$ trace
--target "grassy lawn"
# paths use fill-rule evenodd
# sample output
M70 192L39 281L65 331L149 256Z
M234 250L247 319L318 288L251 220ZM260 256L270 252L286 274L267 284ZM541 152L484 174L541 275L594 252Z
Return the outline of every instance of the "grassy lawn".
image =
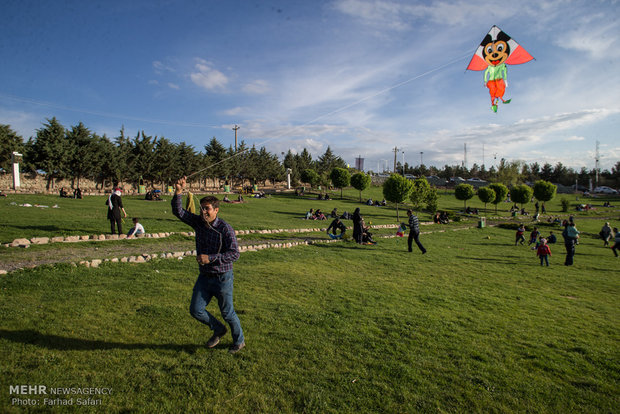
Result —
M88 196L81 200L65 199L49 195L11 195L0 200L0 243L9 243L18 238L22 238L101 234L109 233L110 229L105 202L107 198L103 196ZM328 214L336 207L340 213L347 211L351 213L359 206L367 223L380 224L393 224L397 222L395 206L371 207L359 203L359 191L347 188L341 201L339 189L331 192L332 200L318 201L315 193L302 197L296 197L291 194L279 194L266 199L247 198L247 202L242 204L222 204L219 215L232 224L235 229L291 229L313 227L327 227L329 222L309 222L302 219L310 208L319 208ZM128 214L123 229L126 233L131 227L131 217L138 217L148 233L188 231L188 227L171 215L170 196L164 196L165 201L157 202L147 201L137 196L123 196L123 203ZM559 195L547 205L548 214L568 216L561 212L560 201L564 197L571 201L571 213L579 217L620 217L620 198L576 199L575 195ZM452 191L440 190L439 209L457 212L463 209L463 202L456 199ZM466 205L478 208L481 215L495 216L495 207L487 204L487 211L483 211L483 204L475 196ZM362 199L383 200L382 188L372 187L363 193ZM598 207L590 212L576 212L574 208L578 203L591 203ZM511 204L501 202L498 207L498 215L508 217ZM404 222L406 205L399 207L399 220ZM602 208L603 201L611 201L615 208ZM420 220L431 220L430 214L420 213ZM48 207L19 207L26 203ZM525 206L531 215L534 208L531 203Z
M311 412L324 413L363 412L618 412L620 405L620 320L618 259L595 238L602 220L577 220L582 236L573 267L563 267L563 245L552 246L551 267L540 267L534 252L525 246L514 247L514 230L493 228L438 232L421 235L428 254L406 253L406 239L381 239L375 247L341 243L243 253L235 268L235 300L248 345L239 355L229 356L230 335L213 351L203 347L210 333L187 313L196 271L195 260L158 260L143 264L108 263L97 269L59 265L14 272L0 277L0 344L4 362L0 366L0 411L10 413L38 410L11 405L10 384L42 384L51 387L111 387L111 394L100 396L101 405L89 408L73 406L62 411L125 412ZM310 207L294 200L283 212ZM208 309L219 315L214 302ZM28 396L42 403L43 396Z

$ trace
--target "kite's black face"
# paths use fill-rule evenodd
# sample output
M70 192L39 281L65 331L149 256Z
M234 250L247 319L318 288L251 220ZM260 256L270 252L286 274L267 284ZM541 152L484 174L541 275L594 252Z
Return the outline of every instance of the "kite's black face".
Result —
M496 66L505 62L510 54L510 48L508 44L510 37L503 32L500 32L494 42L488 34L482 42L484 59L490 66Z

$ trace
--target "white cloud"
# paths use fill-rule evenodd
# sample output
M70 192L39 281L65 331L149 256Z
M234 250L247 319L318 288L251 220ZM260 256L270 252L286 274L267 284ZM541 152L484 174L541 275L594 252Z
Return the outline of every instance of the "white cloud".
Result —
M157 74L161 74L164 72L175 72L176 70L172 67L163 63L164 62L158 61L153 61L152 65L154 69Z
M564 139L564 141L570 142L573 141L584 141L585 139L585 137L579 136L572 136Z
M222 114L232 116L239 115L247 111L249 109L242 107L235 107L227 110L225 110L221 112Z
M221 72L213 68L211 63L197 57L195 67L196 71L190 74L190 79L197 85L203 88L211 91L224 89L228 83L228 78Z
M169 82L168 85L171 89L179 90L180 88L180 86L176 84Z
M159 85L159 81L155 80L149 80L148 83L150 85Z
M249 94L258 94L256 95L264 94L270 91L269 85L267 81L258 79L254 81L247 84L242 87L242 91Z
M610 24L589 25L585 28L577 22L575 28L557 39L556 44L561 47L567 49L573 49L588 54L597 60L615 58L620 57L620 51L617 44L620 40L620 24L617 20Z

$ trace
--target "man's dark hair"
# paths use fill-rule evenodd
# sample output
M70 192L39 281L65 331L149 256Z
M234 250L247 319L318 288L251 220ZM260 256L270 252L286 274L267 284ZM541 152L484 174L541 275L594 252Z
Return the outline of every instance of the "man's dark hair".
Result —
M211 205L214 209L219 208L219 201L220 201L217 197L213 196L204 196L200 201L200 205L206 204Z

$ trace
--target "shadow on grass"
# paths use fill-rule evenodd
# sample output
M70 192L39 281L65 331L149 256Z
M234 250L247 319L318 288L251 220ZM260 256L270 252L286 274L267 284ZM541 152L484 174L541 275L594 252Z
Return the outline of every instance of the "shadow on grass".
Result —
M481 261L485 262L502 263L506 264L513 265L519 262L523 258L512 256L515 260L503 260L496 258L475 258L467 256L456 256L456 258L466 260ZM509 258L511 256L504 256L505 258Z
M153 343L133 343L111 342L103 340L91 340L78 338L66 337L56 335L42 334L34 330L21 330L13 331L0 329L0 338L8 340L16 343L29 344L52 350L73 350L82 351L103 350L124 349L129 350L154 349L159 349L177 351L184 351L190 353L195 353L197 349L204 348L204 345L196 344L181 344L165 343L161 344Z

